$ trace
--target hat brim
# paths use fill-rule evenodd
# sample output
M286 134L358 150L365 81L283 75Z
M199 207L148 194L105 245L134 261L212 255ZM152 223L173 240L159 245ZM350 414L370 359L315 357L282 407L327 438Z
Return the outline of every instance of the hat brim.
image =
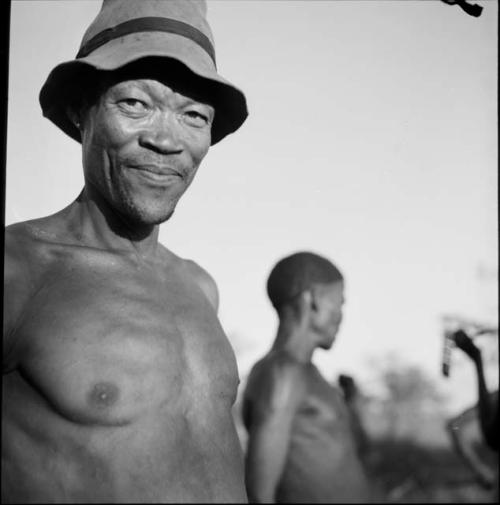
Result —
M155 65L168 64L168 60L175 60L185 67L214 107L215 113L211 131L211 145L215 144L240 127L248 115L245 96L240 90L217 73L209 57L201 48L184 37L173 34L157 33L146 33L130 35L114 40L85 57L62 63L54 68L49 75L40 92L39 99L43 115L76 141L81 142L80 132L67 115L68 105L72 103L81 91L82 84L92 78L92 73L96 71L113 71L140 60L151 58L151 63Z

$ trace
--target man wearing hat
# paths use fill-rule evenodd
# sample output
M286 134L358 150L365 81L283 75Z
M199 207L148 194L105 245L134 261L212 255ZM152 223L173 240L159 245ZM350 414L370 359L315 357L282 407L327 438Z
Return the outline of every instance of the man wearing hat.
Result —
M56 66L41 89L40 101L44 116L81 144L85 186L76 200L54 215L8 226L5 236L5 276L2 432L2 502L245 502L243 459L231 412L238 385L238 373L234 354L217 318L218 293L213 279L196 263L178 257L158 242L158 225L170 218L178 201L189 186L210 146L239 128L247 116L244 94L217 73L213 41L203 2L183 0L104 0L101 10L84 35L76 60Z
M328 349L332 346L341 323L344 298L344 281L341 272L328 259L310 252L299 252L283 258L273 267L267 282L267 292L279 318L277 336L269 352L254 365L249 376L243 399L242 411L244 424L248 432L246 464L246 484L250 502L267 503L327 503L368 502L371 498L370 488L358 455L351 418L341 393L324 379L312 362L312 355L317 348Z

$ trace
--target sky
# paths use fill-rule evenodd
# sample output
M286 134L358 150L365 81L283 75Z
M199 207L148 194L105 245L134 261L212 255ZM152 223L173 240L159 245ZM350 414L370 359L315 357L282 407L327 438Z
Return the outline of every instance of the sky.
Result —
M240 130L210 149L190 189L182 198L172 219L160 227L160 241L175 253L198 262L216 279L220 295L220 319L235 350L241 377L271 346L278 323L264 287L271 268L281 257L305 249L328 257L341 269L347 282L344 321L331 351L317 351L313 359L325 376L333 381L339 373L351 373L366 390L373 386L371 362L392 354L400 361L422 366L450 398L450 409L466 407L476 401L475 380L471 364L455 350L451 377L445 380L440 374L444 314L455 314L498 326L497 121L497 0L475 1L484 8L479 19L437 0L293 0L208 0L208 19L214 33L219 73L245 92L250 115ZM73 202L83 186L80 145L66 136L41 115L37 94L53 66L74 58L84 31L100 10L99 0L13 0L11 13L6 186L6 224L48 215ZM488 381L491 388L497 381L498 346L488 336L477 340L489 358Z

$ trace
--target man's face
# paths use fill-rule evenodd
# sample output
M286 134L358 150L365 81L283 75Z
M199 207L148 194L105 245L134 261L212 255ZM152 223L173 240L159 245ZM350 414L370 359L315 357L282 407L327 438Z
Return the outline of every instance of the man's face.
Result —
M85 179L125 220L134 224L145 225L159 224L170 218L179 199L191 183L202 160L208 151L211 141L211 125L215 111L210 105L197 101L169 86L166 81L158 77L149 79L142 73L123 76L108 83L95 103L89 107L82 118L83 124L82 142Z
M344 282L341 280L333 283L318 285L315 286L315 299L316 305L315 316L313 319L313 325L315 332L319 337L318 347L325 349L329 349L333 344L342 320L342 309L345 301L344 294Z

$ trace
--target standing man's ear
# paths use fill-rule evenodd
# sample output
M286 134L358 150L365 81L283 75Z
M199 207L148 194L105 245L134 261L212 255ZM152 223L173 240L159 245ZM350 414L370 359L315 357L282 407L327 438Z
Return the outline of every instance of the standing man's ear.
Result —
M305 308L307 310L311 308L313 303L313 295L311 291L312 290L307 289L300 294L300 298L301 308Z
M296 308L298 310L297 314L299 319L299 326L302 331L307 331L309 327L310 323L311 314L312 308L312 294L310 290L305 290L298 295L297 303Z
M317 311L318 309L318 301L317 303L318 298L318 294L317 289L315 285L312 285L309 291L310 293L310 298L311 310L313 311Z

